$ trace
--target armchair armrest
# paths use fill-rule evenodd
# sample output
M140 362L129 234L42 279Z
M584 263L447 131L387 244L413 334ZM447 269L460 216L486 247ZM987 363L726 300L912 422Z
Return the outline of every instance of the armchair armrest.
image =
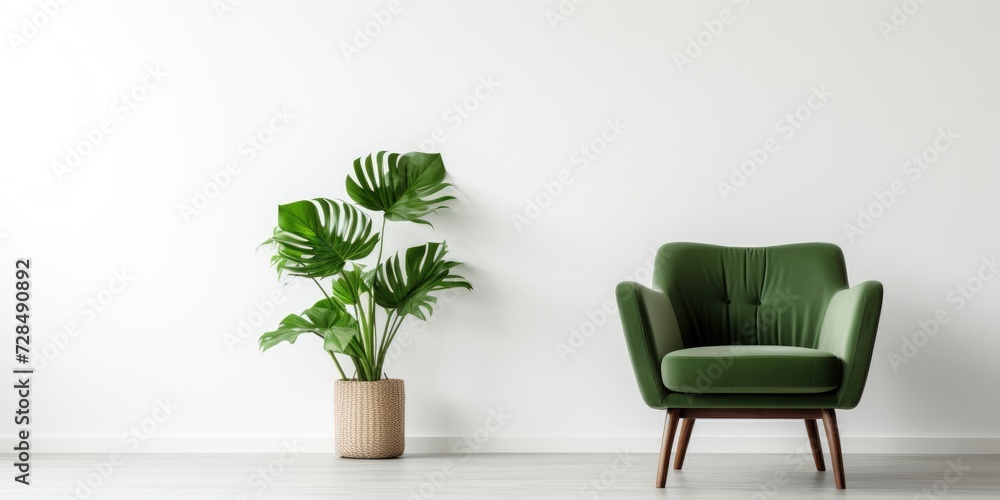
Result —
M841 290L834 294L826 310L819 336L819 349L832 353L842 361L843 372L841 384L836 395L838 409L848 409L856 407L860 400L864 389L872 356L875 338L881 312L883 295L883 285L876 281L867 281L848 289Z
M654 408L660 408L662 399L670 392L663 384L660 369L660 362L667 353L684 347L674 311L668 296L663 292L651 289L634 282L622 282L617 285L616 294L619 312L632 365L642 398L647 405Z

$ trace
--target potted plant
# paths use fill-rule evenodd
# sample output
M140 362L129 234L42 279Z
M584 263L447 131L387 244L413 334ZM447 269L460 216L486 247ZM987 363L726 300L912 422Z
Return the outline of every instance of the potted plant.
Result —
M302 313L287 315L275 330L264 333L258 342L263 351L285 341L292 343L303 333L318 335L341 376L335 383L336 450L339 456L354 458L387 458L400 456L404 450L404 385L402 380L385 378L384 363L389 347L404 321L411 316L423 321L433 313L434 292L452 288L473 289L468 281L452 271L459 263L445 259L446 243L429 242L383 258L384 234L387 220L430 225L425 219L456 197L437 194L452 184L444 182L446 171L440 155L415 152L400 155L382 151L354 161L354 175L346 177L346 191L354 203L322 198L295 202L278 206L278 224L265 244L273 248L272 264L280 275L313 281L324 297ZM364 210L381 213L381 231L372 232L372 219ZM349 378L338 356L346 358L355 372ZM371 268L359 261L377 255Z

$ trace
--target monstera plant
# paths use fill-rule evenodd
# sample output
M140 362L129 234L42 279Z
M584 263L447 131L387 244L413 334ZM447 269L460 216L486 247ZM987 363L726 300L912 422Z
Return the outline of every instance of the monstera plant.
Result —
M259 340L260 349L266 350L282 342L294 343L301 334L311 333L323 339L323 348L331 357L343 380L349 379L337 355L342 355L349 359L354 371L352 378L360 381L377 381L383 378L386 353L402 324L410 316L424 321L431 315L436 299L431 293L452 288L472 289L471 283L452 271L460 263L446 260L446 242L432 242L409 248L383 259L386 221L431 225L426 219L456 197L438 193L452 185L444 181L446 171L440 155L415 152L401 154L382 152L354 160L354 174L346 178L346 191L355 204L323 198L298 201L278 206L278 225L264 245L270 245L274 252L271 261L279 274L311 280L322 292L323 298L302 313L287 315L275 330L264 333ZM372 217L360 209L381 213L381 230L374 233ZM373 267L360 263L377 250Z
M278 225L266 243L274 250L271 262L280 275L313 281L324 297L300 314L289 314L276 329L260 336L260 348L265 351L283 342L293 343L304 333L318 336L341 376L334 384L334 406L338 456L353 458L386 458L402 456L404 444L405 399L402 380L385 378L385 357L400 327L409 316L425 321L434 311L434 293L451 288L473 289L467 280L452 271L459 263L445 259L449 247L443 242L418 245L385 257L385 222L410 222L430 226L427 217L444 208L456 197L439 193L446 188L444 164L439 154L407 153L402 155L383 151L354 161L354 176L347 175L347 193L355 203L319 198L278 206ZM365 210L381 214L381 230L372 232L372 218ZM354 371L349 378L340 362L345 357Z
M299 201L278 206L278 225L264 245L270 245L274 253L271 260L279 275L313 281L324 297L302 313L286 315L275 330L264 333L258 342L264 351L282 342L294 343L301 334L313 334L321 338L323 349L330 355L341 377L334 385L335 402L336 449L339 456L354 458L390 458L404 453L404 392L402 380L385 378L386 354L402 324L411 316L424 321L432 314L436 299L433 293L452 288L472 289L470 282L452 271L460 264L446 259L446 242L429 242L385 257L383 245L387 221L431 225L426 219L456 198L439 193L451 185L444 181L446 173L440 154L379 152L354 161L354 173L346 178L346 190L353 203L323 198ZM365 210L381 214L381 229L374 233L372 217ZM349 378L338 356L348 359L354 372Z

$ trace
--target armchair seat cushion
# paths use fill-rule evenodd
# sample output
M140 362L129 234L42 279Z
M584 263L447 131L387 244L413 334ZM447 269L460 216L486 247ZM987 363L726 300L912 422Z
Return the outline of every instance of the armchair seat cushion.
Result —
M665 386L673 392L704 394L812 394L828 392L837 389L840 384L842 375L841 360L832 354L821 350L800 347L757 345L721 345L676 350L665 355L661 363L661 375Z

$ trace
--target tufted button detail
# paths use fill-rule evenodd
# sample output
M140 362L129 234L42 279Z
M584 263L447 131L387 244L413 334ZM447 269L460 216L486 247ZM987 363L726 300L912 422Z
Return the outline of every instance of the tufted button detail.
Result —
M762 304L760 300L758 300L753 303L757 306L761 306Z
M729 299L726 299L725 298L724 303L728 305L732 303L731 302Z

